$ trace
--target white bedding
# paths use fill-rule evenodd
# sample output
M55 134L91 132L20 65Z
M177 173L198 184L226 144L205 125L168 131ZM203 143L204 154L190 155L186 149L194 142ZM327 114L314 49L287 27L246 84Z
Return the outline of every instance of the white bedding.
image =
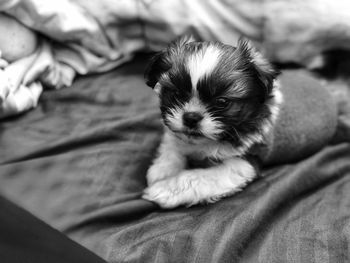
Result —
M162 48L170 41L183 34L191 34L198 39L215 40L234 45L241 35L253 40L270 59L277 62L294 62L309 66L314 66L321 62L320 55L323 51L333 49L348 49L350 45L350 2L346 0L326 0L322 1L314 0L305 1L301 0L292 1L284 0L206 0L101 0L97 1L85 0L1 0L0 10L14 17L30 28L55 41L42 40L41 44L47 45L46 50L51 56L53 67L49 67L51 74L47 74L48 67L40 66L35 76L42 84L58 87L70 85L76 73L83 74L107 71L131 59L136 51L158 50ZM46 79L40 79L40 71L46 74ZM38 60L33 64L34 68L37 63L43 63Z

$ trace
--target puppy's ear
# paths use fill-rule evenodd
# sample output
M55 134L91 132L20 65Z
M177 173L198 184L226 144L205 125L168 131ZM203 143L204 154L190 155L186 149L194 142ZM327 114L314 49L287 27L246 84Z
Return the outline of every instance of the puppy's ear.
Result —
M194 37L187 35L177 39L168 45L168 47L163 51L157 53L153 56L145 70L144 77L146 81L146 84L154 89L162 74L166 72L171 68L173 60L175 60L179 55L184 46L189 43L194 41Z
M157 53L152 57L145 70L144 76L146 83L149 87L154 88L157 83L158 82L161 75L163 73L170 69L171 65L169 60L167 57L167 53L166 51L162 51Z
M279 73L263 56L249 41L241 37L238 41L237 50L238 54L243 58L252 63L258 75L258 77L265 87L265 97L271 93L273 86L273 82Z

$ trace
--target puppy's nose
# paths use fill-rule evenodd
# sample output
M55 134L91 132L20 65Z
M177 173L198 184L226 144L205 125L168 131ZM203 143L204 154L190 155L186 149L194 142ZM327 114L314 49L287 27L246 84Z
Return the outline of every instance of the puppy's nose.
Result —
M196 112L185 112L183 115L183 121L184 125L190 128L194 128L197 127L198 123L203 119L203 117L200 113Z

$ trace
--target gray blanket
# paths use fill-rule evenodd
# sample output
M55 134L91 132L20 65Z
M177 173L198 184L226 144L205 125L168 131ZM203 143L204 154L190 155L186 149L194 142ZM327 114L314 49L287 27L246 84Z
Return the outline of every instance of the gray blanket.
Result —
M137 60L112 72L79 78L72 88L44 93L37 109L21 116L9 119L0 123L0 192L110 262L267 262L271 263L292 262L349 262L350 186L350 112L342 111L338 119L338 130L333 144L308 154L296 160L263 169L263 176L247 187L243 192L214 204L163 211L150 202L140 199L140 195L146 184L144 176L158 146L162 130L156 96L143 84L144 57ZM344 110L349 101L348 97L342 104Z

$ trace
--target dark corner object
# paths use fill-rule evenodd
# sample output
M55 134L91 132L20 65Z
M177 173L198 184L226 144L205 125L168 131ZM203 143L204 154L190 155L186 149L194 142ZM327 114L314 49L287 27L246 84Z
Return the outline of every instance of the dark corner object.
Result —
M18 207L9 201L0 196L0 208L1 212L0 219L0 262L7 263L56 263L91 263L106 263L106 262L88 250L54 229L24 210Z

